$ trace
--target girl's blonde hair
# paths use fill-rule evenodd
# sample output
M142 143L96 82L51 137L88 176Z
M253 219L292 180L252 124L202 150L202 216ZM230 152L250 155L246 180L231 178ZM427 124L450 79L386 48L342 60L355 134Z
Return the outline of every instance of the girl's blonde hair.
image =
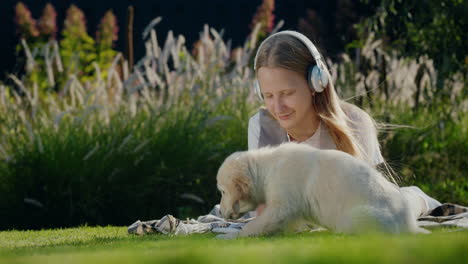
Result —
M353 133L349 125L352 121L347 117L340 104L342 103L335 91L329 72L326 68L324 73L328 75L329 81L328 85L324 91L320 93L315 93L312 100L312 104L315 111L328 128L331 136L338 150L343 151L363 160L366 160L366 154ZM256 60L256 73L261 66L273 67L277 67L297 72L307 78L308 74L308 70L310 66L316 64L315 60L307 47L300 40L288 35L278 35L270 38L267 42L262 44L262 48L258 53Z

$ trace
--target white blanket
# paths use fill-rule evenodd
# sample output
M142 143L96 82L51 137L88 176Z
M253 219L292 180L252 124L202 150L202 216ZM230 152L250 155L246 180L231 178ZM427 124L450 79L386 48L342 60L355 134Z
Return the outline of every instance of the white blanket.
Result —
M209 232L221 234L225 234L233 232L239 232L245 224L255 218L255 212L249 212L237 220L227 220L220 217L219 205L216 205L208 215L201 216L196 219L188 219L184 221L177 219L171 215L167 215L158 220L147 221L143 222L139 220L128 227L128 233L133 234L142 235L156 233L154 234L175 235L187 235L195 233L207 233ZM432 210L425 215L418 218L418 222L419 226L430 229L440 227L455 227L461 229L468 229L468 208L453 204L444 204ZM322 231L327 229L318 227L308 229L308 231Z

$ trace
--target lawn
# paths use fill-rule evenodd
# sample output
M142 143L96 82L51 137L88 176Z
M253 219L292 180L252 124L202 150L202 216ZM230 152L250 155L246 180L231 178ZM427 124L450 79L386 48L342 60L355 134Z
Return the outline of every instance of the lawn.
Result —
M171 237L160 235L150 235L141 237L127 234L126 227L87 227L34 231L8 231L0 232L0 263L148 263L159 262L184 263L340 263L468 263L468 230L459 231L452 229L435 230L431 235L400 235L396 236L380 235L352 236L325 232L292 234L258 238L247 238L228 241L215 239L213 234L194 235L182 237Z

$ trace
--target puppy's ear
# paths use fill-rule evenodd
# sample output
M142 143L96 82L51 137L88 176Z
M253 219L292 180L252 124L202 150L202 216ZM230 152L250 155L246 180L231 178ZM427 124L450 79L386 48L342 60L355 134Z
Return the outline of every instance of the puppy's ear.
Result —
M234 179L233 180L234 184L239 196L239 199L242 199L248 197L249 193L249 188L251 184L251 181L249 177L242 173L237 173Z

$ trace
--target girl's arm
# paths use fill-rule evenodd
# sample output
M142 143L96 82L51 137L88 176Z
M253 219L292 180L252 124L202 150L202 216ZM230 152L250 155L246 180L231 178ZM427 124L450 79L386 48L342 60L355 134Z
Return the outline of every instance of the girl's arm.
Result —
M259 147L260 127L259 122L259 116L260 115L256 114L249 119L248 128L248 150L260 148Z
M259 115L257 112L257 114L253 116L249 119L248 130L248 149L250 150L259 148L260 125L259 122ZM266 204L260 204L256 209L256 216L257 216L261 215L266 206L264 205Z

